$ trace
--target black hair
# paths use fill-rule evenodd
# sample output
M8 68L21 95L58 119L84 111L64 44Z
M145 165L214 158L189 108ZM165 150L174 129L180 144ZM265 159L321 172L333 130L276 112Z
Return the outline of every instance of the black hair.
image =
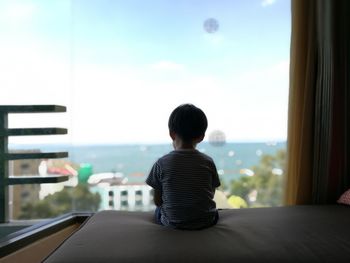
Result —
M205 135L206 130L208 125L206 116L202 110L191 104L182 104L173 110L169 118L168 125L170 132L173 132L179 136L180 138L186 142L190 142L193 140Z

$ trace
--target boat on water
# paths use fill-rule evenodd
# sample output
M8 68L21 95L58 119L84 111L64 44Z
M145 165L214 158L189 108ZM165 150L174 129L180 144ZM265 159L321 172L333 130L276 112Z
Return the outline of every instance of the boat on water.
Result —
M88 182L91 185L97 185L103 183L107 183L110 185L119 185L123 184L127 182L127 178L123 176L125 175L124 174L119 172L108 172L104 173L99 173L93 174L89 177Z

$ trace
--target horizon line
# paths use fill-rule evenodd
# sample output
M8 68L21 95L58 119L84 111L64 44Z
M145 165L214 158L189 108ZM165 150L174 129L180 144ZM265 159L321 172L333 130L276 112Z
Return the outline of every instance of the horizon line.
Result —
M32 143L9 143L8 147L15 146L58 146L56 145L65 146L129 146L136 145L140 146L155 145L171 145L171 142L157 142L151 143L153 142L128 142L122 143L118 142L104 143L97 143L99 142L93 143L66 143L62 142L64 143L38 143L40 144ZM249 140L234 141L236 140L228 141L226 141L225 144L240 143L249 144L256 143L271 144L275 144L286 143L287 141L286 139L284 139L279 140L255 140L257 141ZM197 145L204 144L212 144L208 141L204 141L200 143Z

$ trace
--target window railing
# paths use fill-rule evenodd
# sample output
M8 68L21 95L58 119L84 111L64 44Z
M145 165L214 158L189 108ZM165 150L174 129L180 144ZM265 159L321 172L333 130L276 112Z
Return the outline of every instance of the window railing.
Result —
M27 184L33 184L56 183L68 180L68 176L41 176L37 175L31 176L9 176L9 160L30 159L38 159L45 158L49 159L56 158L63 158L68 157L68 152L46 152L44 153L40 152L32 153L28 152L14 153L9 152L8 147L8 136L22 136L45 135L67 134L67 129L63 128L18 128L12 129L8 127L8 115L18 113L49 113L66 112L66 107L57 105L2 105L0 108L0 223L5 223L9 222L9 196L8 189L10 185Z

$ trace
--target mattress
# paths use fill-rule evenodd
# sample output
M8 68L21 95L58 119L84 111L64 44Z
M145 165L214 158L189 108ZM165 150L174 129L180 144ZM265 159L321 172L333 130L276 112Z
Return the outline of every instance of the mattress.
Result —
M217 225L208 229L191 231L187 230L178 230L156 225L153 220L153 212L102 211L95 214L77 231L71 236L50 255L46 258L45 263L64 262L186 262L330 262L350 262L350 206L336 205L323 206L299 206L226 210L219 210L220 218Z

